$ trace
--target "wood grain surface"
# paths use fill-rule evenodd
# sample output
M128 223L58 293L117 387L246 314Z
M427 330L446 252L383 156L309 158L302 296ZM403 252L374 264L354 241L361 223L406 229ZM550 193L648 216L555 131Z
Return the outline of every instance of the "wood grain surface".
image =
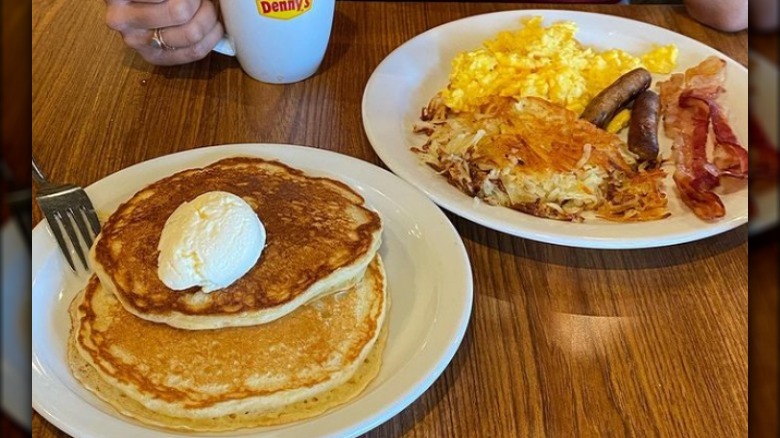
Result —
M375 437L658 436L703 437L747 435L748 412L748 242L746 226L691 244L645 250L605 251L560 247L512 237L450 215L466 246L474 271L475 301L470 326L452 363L428 391L406 409L365 436ZM103 25L103 4L97 1L33 0L33 152L52 178L86 186L118 170L151 158L206 145L248 142L272 142L302 144L332 150L380 164L364 134L360 118L363 87L376 65L396 47L423 31L458 18L491 11L550 6L497 3L338 2L330 48L319 74L303 82L285 86L262 85L242 73L235 59L214 55L186 67L158 68L146 64ZM618 15L656 24L699 40L747 65L748 33L725 34L697 24L678 6L566 5L572 9ZM34 436L57 437L66 435L36 413L32 422ZM36 207L34 221L41 219Z

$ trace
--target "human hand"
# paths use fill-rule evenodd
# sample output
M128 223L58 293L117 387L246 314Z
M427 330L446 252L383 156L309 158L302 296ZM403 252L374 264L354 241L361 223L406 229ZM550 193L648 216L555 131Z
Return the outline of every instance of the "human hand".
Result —
M159 65L174 65L187 63L202 59L211 51L223 35L223 26L217 19L217 10L212 0L105 0L107 5L105 18L108 26L121 34L126 44L137 51L148 63Z

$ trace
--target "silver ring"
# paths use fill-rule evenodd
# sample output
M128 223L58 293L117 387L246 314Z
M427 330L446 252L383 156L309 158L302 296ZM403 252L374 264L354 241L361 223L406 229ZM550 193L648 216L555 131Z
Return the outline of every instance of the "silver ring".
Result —
M168 45L165 41L163 37L163 28L154 28L152 38L150 44L153 48L165 50L174 50L175 47Z

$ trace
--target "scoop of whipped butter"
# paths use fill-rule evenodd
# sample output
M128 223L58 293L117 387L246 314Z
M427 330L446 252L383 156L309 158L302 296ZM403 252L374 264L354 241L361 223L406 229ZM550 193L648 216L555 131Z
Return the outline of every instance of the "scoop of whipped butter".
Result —
M229 192L213 191L202 194L191 201L181 204L166 221L159 241L158 276L166 286L174 290L183 290L199 285L206 293L227 287L247 273L257 262L265 245L266 235L265 228L252 208L241 198Z

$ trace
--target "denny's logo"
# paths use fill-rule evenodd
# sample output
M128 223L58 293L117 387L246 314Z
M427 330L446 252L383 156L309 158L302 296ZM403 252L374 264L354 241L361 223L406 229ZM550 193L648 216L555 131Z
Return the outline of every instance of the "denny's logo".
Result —
M297 17L310 10L312 5L312 0L256 0L258 11L261 15L270 18L288 20Z

